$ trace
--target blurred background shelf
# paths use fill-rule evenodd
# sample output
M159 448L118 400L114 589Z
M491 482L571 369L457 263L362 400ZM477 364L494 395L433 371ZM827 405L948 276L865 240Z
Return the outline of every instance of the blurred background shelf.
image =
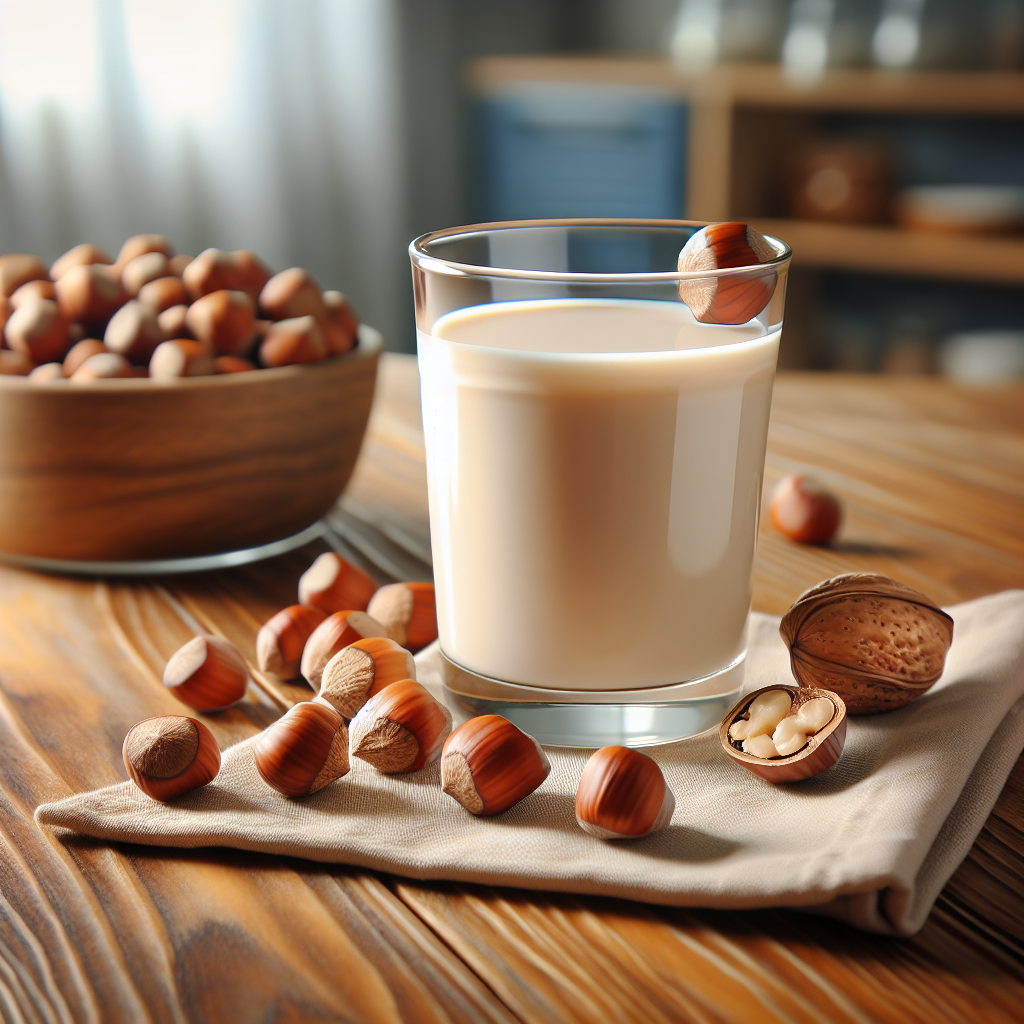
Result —
M1024 75L1016 71L831 69L799 82L779 64L722 63L695 74L664 58L573 54L483 57L469 64L468 81L475 111L478 195L477 217L488 220L570 216L685 217L696 220L746 220L792 244L795 253L780 363L786 367L926 373L945 366L943 352L952 338L988 332L1024 355ZM920 191L946 186L987 193L1002 191L1021 207L1000 230L921 230L907 208Z
M883 225L848 225L786 219L752 218L758 229L786 240L795 250L794 266L859 271L884 272L934 278L1024 285L1024 240L980 235L914 231Z

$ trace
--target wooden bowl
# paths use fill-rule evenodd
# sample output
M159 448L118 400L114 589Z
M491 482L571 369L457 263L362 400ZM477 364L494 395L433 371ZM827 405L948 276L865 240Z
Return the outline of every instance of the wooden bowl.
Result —
M763 779L776 784L794 782L819 774L838 761L844 749L847 729L847 708L841 697L832 691L816 688L803 688L792 686L767 686L746 694L727 714L720 727L720 741L724 750L732 759ZM802 749L789 756L767 759L748 754L733 744L729 736L729 731L733 723L743 715L756 697L771 690L783 690L790 694L795 709L805 702L818 697L828 698L834 704L834 713L830 722L810 738Z
M318 520L342 493L356 462L370 410L382 340L378 332L363 325L355 351L318 363L171 381L113 378L79 386L62 381L40 384L21 377L0 376L0 554L79 561L115 561L185 557L244 549L290 536Z

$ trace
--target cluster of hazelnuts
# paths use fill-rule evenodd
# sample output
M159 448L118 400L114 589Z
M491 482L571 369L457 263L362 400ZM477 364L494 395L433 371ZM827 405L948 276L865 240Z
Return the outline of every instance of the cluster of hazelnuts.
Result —
M168 379L245 371L318 361L350 351L357 343L358 318L342 293L322 290L309 272L297 267L275 274L249 250L225 251L209 248L196 257L176 254L167 238L153 233L129 237L115 261L91 243L75 246L47 268L35 255L12 253L0 256L0 322L5 347L0 348L0 374L26 375L35 382L67 380L79 384L106 378L145 377Z
M350 771L350 757L358 757L384 774L415 772L440 759L441 788L475 816L502 813L538 788L550 773L550 763L537 741L500 715L479 715L453 730L451 712L417 681L413 653L437 638L433 584L397 583L377 588L368 575L335 553L324 553L299 579L299 603L281 610L259 629L256 640L258 668L282 678L305 677L317 696L299 703L259 735L251 747L255 766L264 782L290 799L313 794ZM582 775L576 802L577 820L586 831L601 837L640 837L663 827L671 817L675 802L657 764L644 754L621 747L607 747L593 755ZM130 778L151 797L167 801L209 783L219 772L220 754L214 737L202 722L178 715L140 721L124 740L123 757ZM180 700L203 713L223 709L242 699L248 686L245 659L230 642L215 636L197 636L180 648L167 663L163 681Z

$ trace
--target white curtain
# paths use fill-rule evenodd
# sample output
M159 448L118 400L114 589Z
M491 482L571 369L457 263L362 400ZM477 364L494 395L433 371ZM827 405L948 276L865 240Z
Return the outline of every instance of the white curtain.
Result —
M349 293L364 319L395 340L407 334L409 275L405 252L397 0L0 0L0 251L32 251L48 261L78 242L93 241L114 255L125 236L146 230L166 233L181 252L195 253L206 247L252 248L277 269L305 265L322 283Z

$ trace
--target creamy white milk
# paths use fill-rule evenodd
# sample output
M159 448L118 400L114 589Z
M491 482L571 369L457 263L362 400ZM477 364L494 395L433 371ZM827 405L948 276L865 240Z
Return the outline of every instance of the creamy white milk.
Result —
M674 684L718 672L742 656L752 588L752 568L769 412L779 338L755 321L739 328L698 324L682 302L560 299L485 304L453 312L436 321L431 335L419 333L419 356L440 643L447 657L473 671L510 682L574 690L613 690Z

